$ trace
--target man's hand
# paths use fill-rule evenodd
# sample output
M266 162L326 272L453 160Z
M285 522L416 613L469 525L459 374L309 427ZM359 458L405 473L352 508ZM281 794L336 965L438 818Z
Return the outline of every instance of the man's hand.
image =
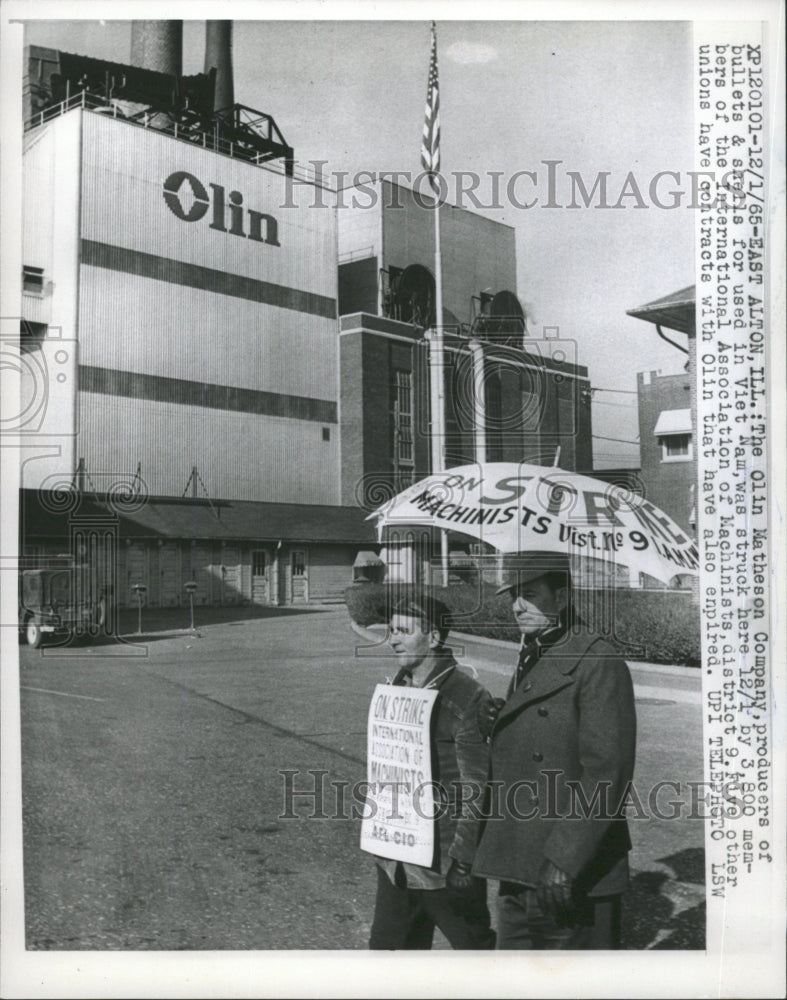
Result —
M505 699L501 698L489 698L479 702L477 713L477 722L480 733L486 739L490 736L500 710L505 703Z
M572 878L556 866L550 860L545 859L540 868L536 893L538 902L543 912L551 917L558 926L573 926L575 921L572 894Z
M471 872L472 865L453 859L446 875L446 887L452 891L461 893L466 892L473 888L473 878Z

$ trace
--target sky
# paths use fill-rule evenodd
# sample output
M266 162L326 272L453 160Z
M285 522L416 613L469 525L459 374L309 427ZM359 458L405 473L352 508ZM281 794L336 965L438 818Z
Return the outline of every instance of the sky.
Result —
M477 194L485 207L492 201L491 171L502 174L500 205L476 210L516 229L518 296L526 307L531 334L555 326L588 371L593 388L594 467L638 466L636 373L642 371L680 372L686 357L659 339L652 324L626 316L628 310L694 283L694 212L689 208L693 151L691 28L690 22L437 21L440 84L442 172L473 171L482 178ZM235 100L272 115L300 162L327 161L326 171L420 171L420 147L430 43L430 21L255 21L234 22ZM122 62L130 60L130 21L39 21L27 23L25 42ZM598 208L598 191L588 207L571 208L570 171L580 176L588 193L600 172L607 172L607 203L621 208ZM184 22L184 73L203 71L204 21ZM651 179L664 170L681 175L661 179L655 197L669 206L673 189L685 192L678 208L657 207L650 192ZM545 161L561 161L554 166L554 207L548 207L548 168ZM520 174L512 189L519 206L506 197L506 187L520 170L534 172L535 180ZM642 197L638 208L636 194L620 197L630 173Z

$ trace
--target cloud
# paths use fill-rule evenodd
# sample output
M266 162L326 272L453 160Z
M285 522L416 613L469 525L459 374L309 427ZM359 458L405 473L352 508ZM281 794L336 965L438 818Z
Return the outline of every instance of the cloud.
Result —
M490 62L498 58L498 52L492 46L465 41L452 43L446 50L447 57L458 64L481 64Z

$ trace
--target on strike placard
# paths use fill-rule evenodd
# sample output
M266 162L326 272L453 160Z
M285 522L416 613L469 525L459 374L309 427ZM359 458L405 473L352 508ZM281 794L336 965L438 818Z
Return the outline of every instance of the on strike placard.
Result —
M361 849L380 856L430 867L434 854L435 800L432 782L430 743L430 721L437 693L435 689L406 688L379 683L375 689L369 710L368 725L367 774L369 787L361 832Z

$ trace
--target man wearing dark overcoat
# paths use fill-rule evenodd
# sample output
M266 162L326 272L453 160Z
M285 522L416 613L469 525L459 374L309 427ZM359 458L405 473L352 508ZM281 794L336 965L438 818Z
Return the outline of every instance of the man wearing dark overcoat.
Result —
M633 687L628 667L607 642L584 626L573 613L568 558L554 553L534 552L511 558L512 568L498 593L507 593L523 638L517 668L505 700L500 700L481 721L490 738L490 777L487 813L473 867L474 874L500 880L497 947L504 949L612 949L620 946L621 896L628 882L629 831L622 809L634 768L636 725Z

